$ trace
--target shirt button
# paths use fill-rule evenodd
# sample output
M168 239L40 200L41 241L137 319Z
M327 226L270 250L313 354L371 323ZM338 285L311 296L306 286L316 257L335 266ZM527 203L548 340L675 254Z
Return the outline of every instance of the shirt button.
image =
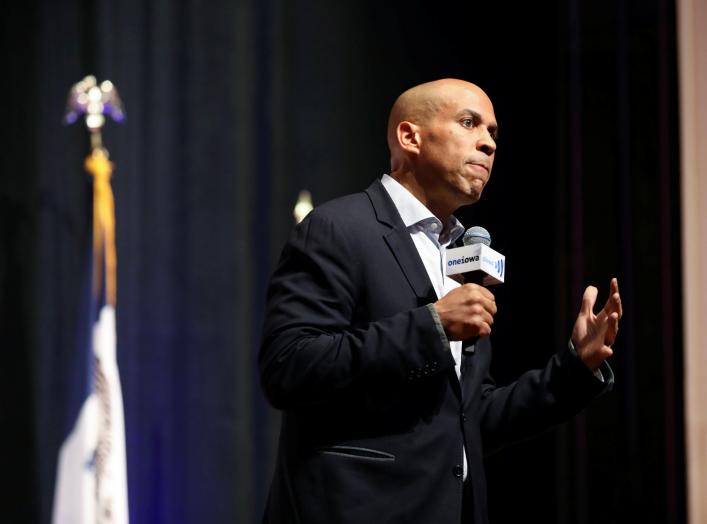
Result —
M463 467L460 465L455 465L452 471L455 477L460 478L462 478L463 474Z

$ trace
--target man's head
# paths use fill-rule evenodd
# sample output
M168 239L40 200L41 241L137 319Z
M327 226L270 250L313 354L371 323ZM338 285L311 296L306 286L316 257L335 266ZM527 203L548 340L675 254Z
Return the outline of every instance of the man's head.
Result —
M401 94L394 104L389 117L387 138L391 154L391 175L404 185L437 216L444 220L458 207L476 202L489 179L493 164L496 146L497 126L492 103L486 94L476 85L457 79L443 79L415 86Z

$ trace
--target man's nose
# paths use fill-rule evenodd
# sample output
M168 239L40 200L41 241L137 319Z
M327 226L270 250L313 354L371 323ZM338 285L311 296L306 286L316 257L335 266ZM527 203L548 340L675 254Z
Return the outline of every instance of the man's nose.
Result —
M488 129L484 129L482 135L479 139L477 143L477 149L483 152L487 155L493 155L496 149L496 142L488 131Z

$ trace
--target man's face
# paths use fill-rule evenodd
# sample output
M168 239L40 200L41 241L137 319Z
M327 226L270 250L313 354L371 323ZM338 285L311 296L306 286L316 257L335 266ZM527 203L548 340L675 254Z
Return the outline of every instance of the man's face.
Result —
M420 127L421 146L418 161L418 167L422 176L422 182L433 199L453 209L478 201L492 170L496 147L497 126L492 104L486 95L475 87L452 86L445 91L444 102L437 113L427 122Z

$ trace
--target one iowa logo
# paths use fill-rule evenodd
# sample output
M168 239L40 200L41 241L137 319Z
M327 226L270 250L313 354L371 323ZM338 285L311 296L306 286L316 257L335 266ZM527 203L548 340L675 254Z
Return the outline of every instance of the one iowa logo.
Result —
M472 262L476 262L479 261L479 257L480 256L476 255L474 256L466 257L462 257L455 259L449 260L448 262L448 266L453 266Z

